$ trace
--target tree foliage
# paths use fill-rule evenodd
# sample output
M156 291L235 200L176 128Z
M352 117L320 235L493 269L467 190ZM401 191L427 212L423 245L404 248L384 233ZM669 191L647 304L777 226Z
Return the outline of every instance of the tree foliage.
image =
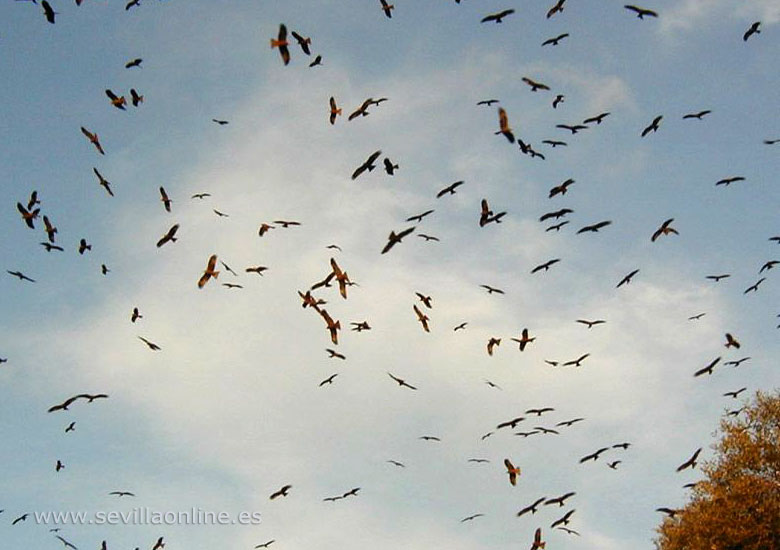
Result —
M738 415L724 418L721 422L719 440L713 447L717 455L701 467L705 478L694 486L690 502L673 517L668 517L658 529L659 535L655 542L657 550L780 550L780 391L773 394L757 393L754 400Z

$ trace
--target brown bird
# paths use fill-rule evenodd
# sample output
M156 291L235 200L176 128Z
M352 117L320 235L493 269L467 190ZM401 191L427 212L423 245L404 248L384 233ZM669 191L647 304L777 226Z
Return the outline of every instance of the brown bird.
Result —
M346 359L346 357L332 349L328 348L326 348L326 352L329 354L329 358L336 358L344 360Z
M337 106L334 97L331 96L329 100L330 110L329 120L331 125L335 124L336 117L342 114L342 109Z
M380 0L381 5L381 9L382 9L387 18L392 18L392 15L391 10L394 9L394 5L390 4L388 4L386 0Z
M515 516L519 517L529 512L534 515L538 510L538 506L545 501L545 497L541 497L530 505L520 510Z
M270 41L271 48L278 48L282 59L285 66L289 64L290 60L290 53L288 47L289 44L287 40L287 30L285 24L280 24L277 39L271 38Z
M603 112L596 116L588 118L583 121L583 124L590 124L595 122L598 125L602 124L601 123L604 119L605 118L610 115L610 112Z
M564 208L557 211L545 213L539 219L540 223L552 218L558 219L570 213L574 212L572 209Z
M542 533L541 528L537 528L535 532L534 539L532 546L530 550L535 550L544 549L546 545L546 541L542 541Z
M399 165L397 164L393 164L391 160L390 159L386 157L383 162L383 163L385 170L388 175L393 176L395 171L399 169Z
M493 356L493 351L495 346L499 346L501 342L501 338L499 338L491 337L488 342L487 345L487 352L489 356Z
M635 6L636 5L625 5L624 7L629 10L637 14L638 19L642 19L646 16L653 17L658 17L658 14L654 11L647 9Z
M309 37L304 38L303 36L294 31L290 32L306 55L310 55L311 53L309 46L311 43L311 38Z
M432 300L431 296L427 296L419 292L415 292L416 295L420 300L428 309L432 309Z
M430 332L429 325L428 326L429 317L422 312L415 303L413 307L418 319L422 326L425 332Z
M105 155L105 153L101 145L97 134L91 132L82 126L81 131L94 146L100 154Z
M562 517L551 524L550 528L554 528L561 524L566 525L568 525L570 517L574 514L576 510L570 510Z
M677 467L676 471L679 472L687 468L691 468L692 469L696 467L697 463L696 461L699 455L703 448L699 448L689 459L679 466Z
M162 186L161 187L160 185L159 190L161 197L161 202L163 202L165 210L168 212L171 212L171 202L172 202L169 198L166 192Z
M45 214L43 217L45 231L50 242L53 243L55 242L55 235L58 231L57 228L52 225L48 217ZM763 272L763 267L762 270Z
M535 92L539 90L550 90L549 86L539 82L535 81L528 77L522 77L521 80L529 86L531 87L531 92Z
M320 65L322 65L322 57L321 55L317 55L315 58L309 65L310 68L313 67Z
M446 194L450 194L454 195L456 192L456 188L464 184L464 181L460 180L455 182L444 188L437 193L436 198L440 198Z
M376 167L374 163L381 154L381 149L371 154L366 161L357 168L356 168L351 177L352 180L354 180L367 170L370 172Z
M609 449L610 448L606 447L598 450L593 453L590 454L585 456L580 459L579 460L580 464L590 460L597 460L601 454L609 450Z
M175 235L179 228L179 224L175 224L168 230L166 234L161 237L158 241L156 245L158 248L162 246L168 242L176 242L177 239Z
M288 495L288 491L292 488L292 485L287 484L289 485L285 485L275 492L270 495L270 500L273 500L278 497L282 496L286 497Z
M559 0L547 11L546 18L550 18L557 13L562 13L564 8L565 0Z
M679 235L678 231L671 227L671 223L675 220L672 218L664 221L660 227L654 232L651 238L651 242L655 242L657 238L662 235L666 235L671 234Z
M80 241L78 250L79 254L83 255L85 251L89 250L90 252L92 249L92 245L88 244L86 240L83 237Z
M780 264L780 260L770 260L765 263L759 270L759 274L766 270L767 271L771 269L775 266L779 264ZM44 221L46 224L46 216L44 216Z
M9 274L16 277L21 281L26 281L34 283L36 282L35 280L23 274L22 272L18 271L12 271L6 270Z
M503 18L509 15L514 13L516 11L513 9L506 9L499 12L485 16L481 21L481 23L493 21L497 23L502 23Z
M39 207L33 210L29 210L23 206L20 202L17 202L17 208L21 215L23 220L30 229L35 229L34 222L38 217L40 211Z
M322 381L320 382L318 386L321 387L327 384L332 384L335 377L339 375L337 373L331 375Z
M587 353L581 356L575 360L569 361L563 363L563 366L571 366L580 367L583 360L587 358L591 354Z
M422 222L423 218L424 218L434 212L436 210L430 209L418 215L415 215L410 217L405 220L407 222Z
M338 330L341 330L340 320L334 321L327 311L323 309L322 310L318 310L321 316L326 323L327 328L330 334L331 340L334 345L338 345Z
M145 338L140 336L137 337L143 342L153 351L160 351L161 347Z
M208 282L210 278L218 278L220 272L215 270L217 260L217 256L218 255L214 254L209 258L207 266L203 274L200 278L197 284L198 288L202 289L207 282Z
M399 378L388 372L387 374L395 381L399 384L400 387L406 387L413 390L417 390L417 388L409 384L404 380Z
M729 348L732 347L738 349L740 348L740 344L730 333L725 333L726 341L725 347Z
M397 235L393 230L389 235L387 244L382 248L381 254L385 254L396 244L401 242L402 238L410 234L415 230L416 226L411 227L400 231Z
M501 107L498 108L499 122L499 133L505 136L510 143L515 143L515 138L513 134L508 122L508 118L505 110Z
M93 167L94 174L98 177L99 183L107 192L112 198L114 195L110 186L111 185L109 181L103 177L103 176L97 169Z
M130 92L131 96L131 102L134 107L138 107L144 100L144 96L139 94L134 88L131 88Z
M517 477L521 474L521 470L519 467L515 467L509 459L505 457L504 464L507 470L507 473L509 477L509 481L511 485L515 486L517 482Z
M515 338L510 339L519 343L519 349L522 353L529 342L533 342L537 337L529 337L529 333L527 328L524 328L521 335L521 339Z
M262 273L268 269L268 268L264 266L251 266L246 268L245 267L245 272L250 273L255 273L261 276L264 274Z
M112 105L117 108L124 111L127 103L124 96L117 96L111 89L106 89L105 93L109 98Z
M557 195L565 195L567 191L569 186L575 183L575 179L569 178L563 182L559 185L552 187L549 192L549 199Z

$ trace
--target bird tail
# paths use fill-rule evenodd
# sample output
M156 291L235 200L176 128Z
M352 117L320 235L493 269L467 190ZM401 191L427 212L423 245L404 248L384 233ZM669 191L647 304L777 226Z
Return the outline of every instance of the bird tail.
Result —
M270 41L271 48L279 47L280 46L287 45L286 41L282 40L275 39L271 38Z

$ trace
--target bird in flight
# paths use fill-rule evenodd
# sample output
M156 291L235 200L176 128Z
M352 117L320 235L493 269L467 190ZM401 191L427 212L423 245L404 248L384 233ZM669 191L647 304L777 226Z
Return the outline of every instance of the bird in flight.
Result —
M743 181L747 178L740 176L732 176L734 177L730 177L724 178L716 182L715 185L718 186L722 185L724 186L728 186L732 183Z
M387 243L382 250L380 254L385 254L396 244L401 242L402 238L410 234L415 230L416 226L411 227L401 231L397 234L393 231L389 234Z
M311 53L309 45L311 44L311 37L304 37L295 31L290 32L294 38L301 48L305 55L310 55Z
M198 288L202 289L209 279L213 277L218 279L219 271L215 271L217 257L216 253L209 258L207 266L203 274L200 278L198 282Z
M578 230L577 234L588 232L597 232L601 229L612 224L612 220L605 220L589 225L585 226Z
M71 548L74 550L78 550L76 546L71 543L59 535L54 536L64 544L65 548Z
M386 0L380 0L381 5L381 9L382 9L387 18L392 18L392 14L391 10L395 9L393 4L388 4Z
M738 398L739 394L747 390L747 387L743 387L739 389L739 390L727 392L722 395L725 397L731 397L735 399Z
M552 198L557 195L565 195L567 191L569 186L575 183L575 179L569 178L558 185L551 188L549 192L548 198Z
M633 278L639 271L639 269L635 269L628 274L617 284L616 288L618 288L626 284L630 283Z
M606 321L601 319L591 321L583 319L579 319L575 322L580 323L586 325L588 329L590 329L597 325L606 323Z
M505 110L501 107L498 108L499 122L499 133L505 136L510 143L515 143L515 138L513 134L508 122L508 118Z
M641 137L644 137L652 131L654 134L658 129L661 121L664 115L660 115L655 117L651 123L646 127L645 127L641 133Z
M45 18L49 23L54 24L55 22L55 15L59 12L55 12L47 0L42 0L41 5L44 11Z
M545 84L536 81L528 77L522 77L521 80L529 86L531 87L531 92L535 92L539 90L550 90L550 87Z
M590 124L595 122L599 126L605 118L610 115L610 112L603 112L598 115L591 117L588 118L583 121L583 124Z
M762 22L758 21L755 21L750 27L743 35L743 41L747 41L749 38L755 34L760 34L761 32L759 28Z
M275 543L275 539L272 539L264 543L256 545L254 548L256 549L263 548L268 548L274 541Z
M517 482L517 478L521 473L521 468L514 466L510 459L506 458L505 457L504 462L511 485L515 486Z
M536 273L542 270L548 271L551 266L561 261L559 257L555 259L552 259L533 268L531 271L532 274Z
M703 448L699 448L699 449L695 451L693 455L687 460L679 466L677 467L676 472L680 472L688 468L692 469L696 467L697 463L697 459L699 455Z
M168 242L176 242L177 239L175 235L179 228L179 224L174 224L166 233L166 234L161 237L155 245L159 248Z
M479 517L483 517L485 515L481 513L477 513L466 517L460 520L461 523L473 520Z
M417 390L417 388L409 384L404 380L395 376L392 373L388 372L387 373L390 377L391 378L398 383L400 387L406 387L412 390Z
M336 117L342 114L342 109L337 106L335 99L332 95L329 100L330 109L329 120L331 125L335 124Z
M546 16L547 20L557 13L562 13L564 9L564 5L566 0L558 0L547 12Z
M135 67L141 68L141 65L143 61L144 60L140 58L136 58L129 61L125 64L125 68L128 69Z
M726 342L725 347L728 348L733 347L737 349L741 348L740 347L740 343L734 338L732 334L726 332L725 336L726 338Z
M25 208L20 202L17 202L17 208L21 215L23 220L28 227L35 230L34 220L38 218L40 212L40 208L32 209L32 207Z
M557 504L561 507L565 506L565 501L570 498L577 494L574 492L568 492L559 497L548 499L544 501L544 505L550 505Z
M212 122L216 123L216 124L221 126L228 125L229 123L229 121L220 119L212 118Z
M376 167L374 163L381 154L381 149L371 154L366 161L357 168L356 168L351 177L352 180L354 180L367 170L370 172Z
M587 353L582 355L578 358L574 360L570 361L564 362L562 366L571 366L580 367L583 360L587 358L591 354Z
M655 231L651 237L651 242L655 242L661 235L665 235L672 234L679 235L678 231L671 226L671 224L674 220L674 218L671 218L664 221L660 227Z
M106 89L105 93L109 98L112 105L118 109L125 111L125 105L127 104L126 100L124 96L117 96L111 89Z
M91 132L82 126L81 131L94 146L100 154L105 155L105 153L101 145L97 134Z
M545 501L546 497L541 497L534 502L530 505L525 507L519 511L515 516L520 517L529 512L534 515L538 510L538 506Z
M447 194L455 195L456 191L457 187L458 187L464 184L464 181L460 180L462 181L457 181L444 188L437 193L436 198L440 198Z
M493 21L497 23L502 23L503 18L514 13L516 11L513 9L506 9L499 12L488 15L481 19L481 23L489 22Z
M140 336L137 337L143 342L153 351L160 351L161 347L145 338Z
M494 103L499 103L499 99L489 99L487 100L482 100L478 102L477 103L478 106L490 106Z
M635 13L639 19L643 19L645 16L654 17L658 18L658 14L654 11L649 9L642 8L634 5L624 5L625 9L629 10Z
M288 495L288 491L292 488L292 485L287 484L289 485L285 485L275 492L270 495L270 500L273 500L281 496L285 497Z
M743 294L747 294L750 292L757 292L759 285L767 278L763 277L762 277L755 283L747 288L743 293Z
M702 120L704 116L709 115L712 111L710 110L703 110L701 111L687 114L682 117L684 120L691 119Z
M271 38L270 41L271 48L278 48L282 59L285 66L289 64L290 60L290 53L288 47L289 44L287 40L287 29L284 24L280 24L277 39Z
M327 384L332 384L336 376L338 376L338 373L335 373L320 382L318 386L321 387Z
M491 337L488 342L487 345L487 352L489 356L493 355L494 348L495 346L499 346L501 342L501 338L499 338Z
M27 276L21 272L19 271L11 271L7 270L7 273L18 278L21 281L26 281L34 283L36 282L35 280Z
M530 550L535 550L544 549L546 545L546 541L542 541L542 533L541 528L537 528L534 535L534 539L532 543L532 546Z
M114 491L107 494L114 496L123 497L128 496L133 497L137 496L134 493L126 491Z
M159 190L161 197L161 202L163 202L164 207L166 211L170 213L171 211L171 200L168 196L165 190L162 186L161 187L160 185Z
M406 219L405 221L408 222L422 222L423 218L424 218L434 212L434 209L430 209L418 215L412 216Z
M720 355L706 366L699 370L694 373L694 377L700 376L706 373L706 374L711 375L715 366L716 366L721 359Z
M418 319L422 326L425 332L430 332L429 325L428 326L429 317L422 312L415 303L413 307Z

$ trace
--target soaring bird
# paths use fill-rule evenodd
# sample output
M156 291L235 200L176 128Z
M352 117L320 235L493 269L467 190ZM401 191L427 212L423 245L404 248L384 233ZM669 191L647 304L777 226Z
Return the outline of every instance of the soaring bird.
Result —
M609 450L609 449L610 448L606 447L605 448L601 448L594 452L579 459L579 462L582 463L586 462L590 460L597 460L601 454Z
M125 110L125 105L127 104L126 100L124 96L117 96L111 89L106 89L105 93L109 98L112 105L117 108L121 110Z
M109 195L113 197L114 195L110 186L111 184L97 169L93 167L93 173L97 176L99 181L99 185L103 187Z
M207 266L203 274L200 278L198 282L198 288L202 288L208 282L211 277L218 278L219 271L215 271L215 268L217 259L217 255L215 254L209 258Z
M270 41L271 48L278 48L284 65L288 65L290 61L290 53L288 47L289 44L287 40L287 30L285 24L280 24L278 34L276 39L272 38Z
M661 235L665 235L672 234L678 235L679 234L677 230L671 227L671 223L675 220L672 218L664 221L660 227L655 231L651 237L651 242L655 242Z
M322 56L318 54L314 59L309 65L310 68L315 66L322 65Z
M707 374L711 375L715 366L716 366L721 359L721 357L718 357L715 359L706 366L699 370L694 373L694 377L700 376L706 373Z
M134 307L131 314L131 322L134 323L139 319L144 317L140 314L139 309L138 307Z
M529 337L529 333L527 328L523 328L521 335L521 338L511 338L511 340L519 343L519 349L522 353L529 342L533 342L537 337Z
M29 210L23 206L20 202L17 202L17 208L21 215L23 220L30 229L35 229L34 221L38 216L40 211L39 207L33 210Z
M412 226L401 231L397 234L393 231L389 234L387 243L382 250L380 254L385 254L396 244L401 242L402 238L410 234L415 230L416 226Z
M494 348L495 346L499 346L501 342L501 338L499 338L491 337L488 342L487 345L487 351L488 355L492 356L493 354Z
M415 292L416 295L420 300L428 309L432 309L432 300L431 296L427 296L419 292Z
M395 381L399 384L400 387L406 387L412 390L417 390L417 388L409 384L404 380L395 376L389 372L387 374Z
M550 505L557 504L561 507L565 506L565 501L570 498L577 494L574 492L568 492L559 497L548 499L544 501L544 505Z
M388 4L386 0L380 0L381 5L381 9L382 9L387 18L392 18L392 14L391 10L395 9L393 4Z
M529 86L531 87L531 92L535 92L539 90L550 90L549 86L545 84L536 81L528 77L522 77L521 80Z
M651 123L646 127L645 127L641 133L641 137L645 137L648 133L657 131L660 123L664 115L660 115L655 117Z
M617 284L616 288L618 288L626 284L630 283L633 278L639 271L639 269L635 269L629 273Z
M743 293L743 294L747 294L750 292L757 292L759 285L767 278L763 277L762 277L755 283L747 288Z
M332 349L328 348L326 348L326 352L329 354L329 358L337 358L343 360L347 359L346 358L343 354L339 353Z
M418 319L422 326L425 332L430 332L429 325L428 326L429 317L422 312L415 303L413 307Z
M594 328L593 327L593 326L606 323L606 321L601 319L591 321L583 319L579 319L575 322L580 323L586 325L588 329Z
M177 239L175 235L179 228L179 224L175 224L168 230L166 234L161 237L158 241L156 245L158 248L162 246L168 242L176 242Z
M409 217L404 221L408 222L422 222L423 218L424 218L434 212L434 209L430 209L418 215L416 215Z
M549 192L549 199L557 195L565 195L567 191L569 186L575 183L575 179L569 178L558 185L551 188Z
M52 250L56 250L61 252L64 251L64 248L60 246L54 245L48 242L40 242L39 244L45 248L47 252L51 252Z
M605 118L610 115L610 112L603 112L598 115L591 117L588 118L583 121L583 124L590 124L595 122L599 126L604 119Z
M100 154L105 155L105 153L100 143L99 138L97 134L91 132L82 126L81 131L94 146Z
M658 17L658 15L655 11L643 8L633 5L625 5L624 7L629 10L635 13L639 19L643 19L645 16L654 17Z
M53 9L47 0L42 0L41 5L44 11L45 18L49 23L54 24L55 22L55 16L57 13Z
M293 30L291 33L293 37L306 55L310 55L311 53L309 46L311 43L311 37L304 37Z
M703 117L711 113L713 111L709 110L703 110L701 111L687 114L682 117L685 120L691 119L702 120Z
M535 550L544 549L546 545L546 541L542 541L542 533L541 528L537 528L534 535L534 539L532 543L532 546L530 550Z
M90 252L92 249L92 245L88 244L86 240L82 238L81 237L78 250L79 254L83 255L85 251L89 250Z
M277 491L271 494L269 498L272 500L276 499L278 497L282 496L286 497L288 495L288 491L292 488L292 485L287 484L282 487Z
M481 513L477 513L466 517L460 520L461 523L473 520L479 517L483 517L485 515Z
M354 180L367 170L370 172L376 167L374 163L381 154L381 149L371 154L366 161L357 168L356 168L351 177L352 180Z
M455 194L457 188L465 183L465 182L461 180L455 182L444 188L437 193L436 198L440 198L447 194Z
M161 187L160 185L159 190L161 197L161 202L163 202L164 207L167 212L171 212L171 200L168 196L165 190L162 186Z
M143 342L153 351L160 351L161 347L153 342L152 342L145 338L140 336L137 337Z
M747 387L743 387L739 389L739 390L727 392L722 395L725 397L731 397L735 399L738 398L739 394L747 390Z
M399 165L397 164L393 164L391 160L390 159L386 157L383 162L384 167L387 174L391 176L393 176L395 171L399 169Z
M726 338L726 342L725 347L728 348L733 347L737 349L741 348L740 347L740 343L734 338L732 334L726 332L725 336Z
M555 110L559 104L564 102L564 100L565 96L561 94L558 94L555 98L552 103L552 106Z
M134 107L138 107L144 100L144 96L139 94L134 88L131 88L130 92L131 98L131 102Z
M747 41L752 35L756 34L760 34L761 32L759 28L762 22L758 21L755 21L750 27L743 35L743 41Z
M126 496L133 497L137 496L134 493L126 491L115 491L108 493L108 494L112 496L124 497Z
M538 506L545 501L546 497L541 497L530 505L525 507L518 512L515 516L519 517L529 512L534 515L538 510Z
M481 23L493 21L497 23L501 23L504 18L509 15L514 13L516 11L513 9L506 9L499 12L488 15L481 19Z
M125 68L128 69L135 67L136 67L140 68L143 61L144 60L140 58L136 58L129 61L125 64Z
M588 232L597 232L601 229L612 224L612 220L605 220L589 225L585 226L578 230L577 234Z
M336 376L338 376L338 373L335 373L320 382L318 386L321 387L327 384L332 384Z
M559 0L547 11L546 18L550 18L557 13L562 13L564 8L565 0Z
M559 257L555 259L552 259L539 265L538 265L531 270L532 274L536 273L542 270L548 271L551 266L561 261Z
M564 208L557 211L545 213L539 219L540 223L552 218L558 219L570 213L574 212L572 209Z
M572 135L576 134L580 131L588 128L589 127L581 124L573 125L561 124L557 124L555 128L565 129L570 131Z
M508 122L508 118L505 110L501 107L498 108L499 122L499 133L505 136L510 143L514 143L515 139L514 134L513 134Z
M485 289L488 293L489 294L497 293L498 294L505 294L505 292L501 289L484 284L481 284L480 287Z
M506 458L504 460L504 464L507 470L507 473L509 477L509 481L511 485L515 486L517 482L517 478L521 473L521 468L514 466L510 459Z
M703 448L699 448L699 449L695 451L693 455L687 460L679 466L677 467L676 471L679 472L684 470L688 468L692 469L696 467L697 463L697 459L699 455Z
M734 177L730 177L724 178L716 182L715 186L725 185L723 186L728 186L732 183L738 182L741 181L745 181L746 178L741 176L732 176Z
M578 358L574 360L570 361L564 362L562 366L571 366L580 367L582 362L583 361L588 357L591 355L587 353L582 355Z
M54 536L64 544L65 548L70 548L74 550L78 550L78 548L74 545L59 535Z
M490 106L494 103L499 103L499 99L489 99L485 100L482 100L477 102L478 107L479 106Z
M329 120L331 125L335 124L336 117L342 114L342 109L337 106L335 99L332 95L329 100L330 112L329 116Z
M555 521L551 524L550 528L554 528L561 524L566 525L568 525L570 517L574 514L576 510L569 510L564 516L559 519Z

